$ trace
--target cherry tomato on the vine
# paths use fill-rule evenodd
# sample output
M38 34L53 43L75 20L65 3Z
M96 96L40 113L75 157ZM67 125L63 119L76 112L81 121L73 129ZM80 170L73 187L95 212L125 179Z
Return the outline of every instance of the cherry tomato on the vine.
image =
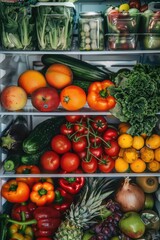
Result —
M101 143L102 141L101 137L99 136L101 135L94 134L90 134L89 137L90 143L97 145Z
M66 123L65 123L61 125L60 128L60 133L64 135L68 135L67 136L72 134L74 132L73 125Z
M86 158L87 154L87 150L82 150L84 151L78 152L77 153L80 158L81 159L82 159Z
M101 172L107 173L111 172L114 168L115 164L115 162L111 157L104 154L99 162L98 167Z
M108 126L107 119L106 121L105 117L101 116L97 116L92 119L93 121L91 123L91 127L92 125L93 129L100 133L104 132L107 128Z
M52 150L59 154L63 154L71 150L71 142L68 138L68 137L62 134L57 134L59 135L54 136L51 141L51 146Z
M113 140L118 138L118 132L115 128L111 127L108 127L104 133L103 134L103 138L106 142L107 141Z
M95 157L91 156L89 160L87 159L88 160L84 159L82 160L81 165L82 168L85 173L93 173L97 171L98 165L97 159Z
M73 128L75 132L82 133L86 133L87 132L86 129L87 131L87 126L86 122L82 121L83 122L78 122L74 124Z
M78 155L75 153L68 152L64 153L61 157L60 161L60 165L62 169L63 170L69 173L74 171L77 170L80 164L80 159Z
M85 150L87 146L87 140L85 136L75 136L72 140L72 148L74 152L81 152Z
M108 142L108 147L107 145L105 146L104 147L104 152L109 156L114 157L118 156L120 150L120 146L119 146L117 141L116 140L112 140Z
M103 150L103 149L101 145L93 146L93 145L89 147L89 152L96 157L99 158L102 156Z
M79 115L67 115L69 116L65 116L66 120L71 123L74 123L80 120L81 118L81 116Z

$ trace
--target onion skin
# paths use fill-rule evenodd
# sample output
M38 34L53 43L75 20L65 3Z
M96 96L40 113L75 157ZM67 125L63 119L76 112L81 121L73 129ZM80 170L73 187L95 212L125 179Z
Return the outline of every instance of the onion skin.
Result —
M138 212L144 208L145 200L145 194L141 187L134 183L130 183L130 179L129 178L125 178L124 182L122 184L117 190L115 194L115 201L119 204L122 211L125 212L133 211Z

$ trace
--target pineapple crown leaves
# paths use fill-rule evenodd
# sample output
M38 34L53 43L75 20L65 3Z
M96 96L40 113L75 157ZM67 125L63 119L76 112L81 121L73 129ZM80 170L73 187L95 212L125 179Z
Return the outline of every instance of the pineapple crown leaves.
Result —
M67 213L66 218L70 221L76 222L76 225L81 228L84 226L89 225L95 223L94 218L99 215L101 210L104 206L102 205L102 201L109 196L109 195L113 193L113 187L112 183L116 180L105 179L100 178L96 179L90 179L86 180L86 184L80 197L77 202L78 203L72 203L69 210L68 215Z

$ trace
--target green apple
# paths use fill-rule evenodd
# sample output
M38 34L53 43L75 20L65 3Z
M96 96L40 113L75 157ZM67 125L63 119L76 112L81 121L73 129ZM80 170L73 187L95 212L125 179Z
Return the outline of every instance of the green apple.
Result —
M140 216L137 212L126 212L122 217L119 222L119 227L122 232L131 238L134 239L140 238L144 233L145 231L145 225L142 220Z

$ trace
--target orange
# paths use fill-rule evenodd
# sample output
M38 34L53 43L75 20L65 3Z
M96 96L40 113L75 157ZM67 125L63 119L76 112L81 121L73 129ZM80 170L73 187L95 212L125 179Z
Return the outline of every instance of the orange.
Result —
M160 146L159 148L155 149L154 153L155 155L155 160L159 162L160 162Z
M133 138L130 134L125 133L121 134L118 138L118 143L121 148L128 148L132 146Z
M129 169L129 165L122 157L118 157L115 161L115 168L116 172L123 173L123 172L127 172Z
M154 151L146 146L144 146L140 151L140 156L143 161L148 162L152 162L154 159Z
M147 167L149 171L154 172L158 172L160 169L160 163L158 161L154 160L152 162L148 163L147 162Z
M145 171L146 168L146 164L142 159L138 158L138 159L134 161L134 162L130 164L130 168L133 172L137 173L141 173Z
M152 135L146 138L146 146L152 149L155 149L160 147L160 136L157 134L152 134Z
M137 150L139 150L144 146L145 142L143 137L141 136L134 136L133 138L132 147L136 149Z
M81 109L86 103L86 94L84 90L78 86L72 85L71 85L62 89L61 93L60 94L60 100L63 108L70 111L73 111Z
M126 149L125 149L123 153L123 158L126 162L131 163L132 163L136 160L138 159L138 154L136 150L137 149L135 149L131 147Z
M119 134L126 133L128 132L126 131L130 128L130 124L125 122L121 122L118 126L118 128Z
M47 69L45 76L47 81L49 85L55 87L57 89L61 89L69 85L71 85L73 78L73 74L70 68L67 66L63 64L57 63L53 64Z
M28 95L31 95L33 92L34 91L38 89L39 88L48 86L47 85L47 83L45 77L44 78L43 74L36 70L28 70L24 71L19 77L18 80L18 85L23 88Z

